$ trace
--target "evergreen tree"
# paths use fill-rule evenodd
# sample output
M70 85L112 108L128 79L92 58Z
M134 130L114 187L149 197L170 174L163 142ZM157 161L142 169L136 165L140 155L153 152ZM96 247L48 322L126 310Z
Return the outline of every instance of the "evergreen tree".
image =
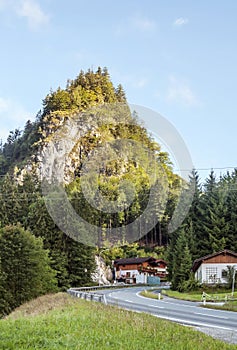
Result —
M58 286L61 290L65 290L70 287L70 282L67 269L68 264L67 255L65 252L65 244L64 240L65 236L58 228L53 221L49 214L45 205L44 199L41 197L35 202L31 204L28 215L27 220L28 226L35 236L42 238L45 249L49 250L49 255L51 259L50 264L53 270L56 271L56 275Z
M185 282L189 280L191 274L192 260L192 259L187 241L183 251L183 257L178 274L179 283L178 285L178 289L181 291Z
M11 308L9 304L9 291L7 291L6 286L6 274L3 270L1 264L1 259L0 261L0 318L11 311Z
M15 224L19 223L21 218L19 214L21 208L21 204L18 193L18 188L16 184L13 179L13 177L8 174L4 177L4 178L2 182L0 184L0 204L1 208L0 215L0 225L3 226L15 223Z
M226 192L222 190L222 189L217 182L213 171L212 171L204 186L205 192L203 196L200 204L201 218L203 224L202 227L202 239L199 238L198 250L202 256L224 249L226 246L226 240L228 236L228 231L229 229L228 224L225 219L227 210L226 203Z
M125 92L121 84L119 84L115 91L118 102L126 102L126 97Z
M53 221L48 212L43 198L39 198L36 202L31 205L28 216L28 225L36 237L41 237L43 240L44 248L49 250L49 255L51 259L50 263L52 268L56 271L56 275L58 286L61 290L65 290L71 286L82 285L91 282L91 273L94 272L95 265L94 264L94 250L90 247L81 244L68 237L67 235L60 231Z
M184 281L188 280L189 277L192 264L192 260L187 240L184 229L181 229L179 232L176 243L174 251L172 258L173 261L172 266L172 280L171 278L172 285L172 289L177 289Z
M41 238L35 238L30 232L25 230L19 226L6 226L0 230L0 252L2 279L2 288L7 292L6 297L2 296L3 298L0 303L2 305L7 304L2 312L7 312L23 303L42 294L47 293L52 291L56 291L56 286L55 273L50 267L50 262L47 251L43 249L43 244Z
M236 211L237 205L237 169L235 169L232 174L227 173L226 176L223 177L221 181L221 188L227 192L226 199L226 206L225 219L228 224L228 235L226 238L226 248L235 251L237 251L237 209Z

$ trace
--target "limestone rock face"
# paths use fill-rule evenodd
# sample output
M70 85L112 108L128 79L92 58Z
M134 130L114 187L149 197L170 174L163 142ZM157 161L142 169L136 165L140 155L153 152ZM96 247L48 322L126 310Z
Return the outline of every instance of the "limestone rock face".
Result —
M112 272L109 266L106 266L104 259L98 256L95 256L96 266L95 272L92 275L92 279L93 281L98 283L98 285L109 285L111 280L112 280Z

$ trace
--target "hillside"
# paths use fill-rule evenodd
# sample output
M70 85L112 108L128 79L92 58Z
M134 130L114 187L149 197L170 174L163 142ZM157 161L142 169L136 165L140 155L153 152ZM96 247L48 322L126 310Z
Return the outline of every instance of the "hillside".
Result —
M112 83L107 69L98 68L96 72L89 70L85 73L81 71L75 80L68 80L65 90L60 87L55 91L50 91L43 101L43 110L37 114L35 122L27 122L24 131L16 130L11 132L6 142L0 151L0 177L10 173L19 185L24 187L25 178L30 176L37 183L45 198L47 209L57 226L72 238L91 246L108 246L140 240L150 244L162 246L168 244L168 235L167 226L179 197L180 191L184 181L177 175L173 173L169 155L161 150L160 145L154 141L137 116L135 111L131 112L127 105L125 93L121 85L115 88ZM73 214L70 205L66 205L68 198L74 210L80 217L80 224L73 222ZM16 220L13 215L10 223L22 222L18 215ZM8 218L1 220L3 224L9 224ZM67 191L67 199L63 192ZM59 196L61 200L55 201Z
M136 350L144 349L144 344L147 349L178 350L184 349L191 350L216 350L220 349L224 350L235 349L235 345L226 344L189 328L148 315L135 313L96 303L75 299L63 294L57 294L53 296L44 296L44 297L22 306L6 319L0 321L0 348L9 350L42 349L63 349L82 349L95 350L93 349Z
M21 304L39 295L57 290L64 291L71 287L92 284L91 276L95 269L95 255L102 253L108 264L119 257L130 257L154 255L167 260L172 288L180 291L192 289L197 285L190 270L195 259L223 249L237 251L237 217L236 213L237 199L237 169L217 179L212 171L202 187L196 170L191 171L189 184L174 172L169 156L152 137L143 125L136 112L129 109L124 91L121 85L114 87L106 68L93 71L82 72L73 80L68 80L66 87L50 91L43 101L42 109L37 113L35 121L26 123L24 130L11 131L6 143L0 146L0 246L4 247L0 252L0 318ZM176 230L169 229L169 225L179 202L180 205L176 218L182 217L182 208L187 209L190 189L194 189L192 205L183 222ZM48 276L47 283L36 277L36 270ZM38 282L33 291L30 283L33 278ZM103 250L110 247L110 251Z
M152 138L137 117L135 111L132 113L127 106L125 94L121 85L115 88L112 83L107 69L98 68L96 72L89 70L85 73L81 71L76 79L68 81L65 89L59 88L55 91L50 92L43 101L43 110L37 114L35 122L27 122L24 131L16 130L11 132L0 153L0 175L13 174L18 184L23 185L25 175L33 176L41 185L43 181L52 184L63 183L69 199L75 210L85 222L98 227L103 227L105 232L100 232L90 240L82 231L89 232L88 226L81 224L79 241L89 245L103 246L109 242L113 245L119 242L134 241L146 237L148 242L161 245L166 245L168 240L167 226L177 201L183 182L181 178L173 173L169 157ZM152 196L156 196L147 210L146 218L134 227L134 234L129 230L130 237L126 237L119 227L125 227L137 220L145 210ZM42 194L50 194L47 208L51 213L56 211L51 198L61 191L57 187L51 192L48 185ZM65 232L65 224L61 218L67 215L64 211L65 199L61 206L62 213L58 214L54 222ZM146 221L147 228L141 223ZM71 233L71 237L75 238L75 233ZM96 172L97 178L92 178ZM170 203L165 207L165 202ZM118 227L118 232L113 228Z
M5 247L0 254L0 315L6 315L14 308L36 296L37 286L33 292L30 287L30 280L35 276L34 267L32 263L33 247L28 247L25 238L30 235L37 238L34 244L41 247L37 252L38 265L42 265L50 278L46 285L38 279L40 295L56 289L63 291L70 287L83 285L92 283L91 276L95 268L95 255L100 247L126 246L131 242L139 241L139 244L150 243L154 245L165 246L169 240L167 226L179 196L182 179L173 173L168 154L162 151L160 145L155 142L144 127L135 112L129 110L122 86L114 87L106 68L98 68L96 72L89 70L85 72L81 71L74 80L68 80L66 87L50 91L43 101L43 105L33 122L27 121L24 130L11 131L6 143L0 147L0 157L0 244ZM27 266L32 266L28 273L29 284L24 272ZM133 249L133 254L137 254L137 249ZM23 260L21 250L25 255Z

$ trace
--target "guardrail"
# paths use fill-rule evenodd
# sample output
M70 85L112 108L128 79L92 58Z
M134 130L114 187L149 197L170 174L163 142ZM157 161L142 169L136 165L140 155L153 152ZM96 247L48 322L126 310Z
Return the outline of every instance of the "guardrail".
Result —
M106 295L98 292L99 290L110 289L124 288L133 287L144 286L148 287L148 285L141 285L136 284L134 285L122 283L115 283L117 284L105 285L101 286L81 287L75 288L71 288L67 290L67 293L74 297L81 298L87 300L101 302L107 304L106 297ZM157 288L157 286L152 286L152 288ZM162 285L159 285L159 288L162 288Z
M71 296L87 300L93 301L102 302L105 304L107 304L106 297L104 294L95 293L91 292L76 290L72 288L67 291Z
M107 289L111 289L128 287L132 287L132 285L130 285L123 283L117 283L119 284L114 284L99 286L81 287L75 288L71 288L67 290L67 293L74 297L82 298L83 299L93 301L102 302L106 304L107 304L106 298L105 294L101 293L99 293L96 291Z

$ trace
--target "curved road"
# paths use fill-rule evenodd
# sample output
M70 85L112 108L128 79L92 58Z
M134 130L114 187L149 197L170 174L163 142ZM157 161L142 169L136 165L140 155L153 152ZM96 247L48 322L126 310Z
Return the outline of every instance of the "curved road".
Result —
M163 300L145 298L139 295L139 292L146 288L143 287L135 287L129 288L103 291L106 297L106 300L108 304L135 311L149 313L155 316L177 322L183 324L198 327L203 331L203 327L209 329L213 329L219 333L223 332L223 334L231 333L232 339L237 343L237 312L226 311L209 309L200 307L202 303L184 301L170 298L163 296Z

